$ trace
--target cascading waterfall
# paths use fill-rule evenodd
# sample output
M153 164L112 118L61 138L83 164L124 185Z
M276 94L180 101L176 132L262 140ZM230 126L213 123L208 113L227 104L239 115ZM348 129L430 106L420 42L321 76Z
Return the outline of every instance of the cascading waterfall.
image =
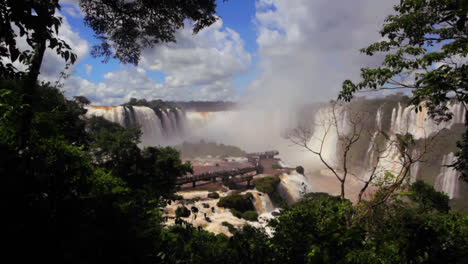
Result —
M227 139L226 134L227 129L235 131L251 131L240 122L233 123L229 120L241 120L246 117L240 111L199 112L184 112L178 108L172 109L159 109L157 116L151 108L132 106L90 106L88 110L87 116L101 116L108 120L115 122L125 127L137 125L142 128L142 146L179 144L182 140L203 139L222 141ZM388 171L396 174L400 172L402 162L399 151L395 143L398 134L411 133L415 140L422 140L444 128L449 129L460 129L459 125L464 123L466 116L466 111L461 103L449 103L446 108L453 113L453 118L447 122L436 123L429 116L426 107L416 113L413 107L390 101L376 108L374 119L368 122L366 128L371 134L359 143L362 147L361 158L354 162L353 166L363 165L359 173L366 173L375 163L377 156L381 159L377 165L381 173ZM332 107L323 107L314 113L314 122L313 133L308 145L313 149L320 149L322 137L327 133L323 148L323 158L333 166L339 165L340 147L336 125L341 135L351 132L352 126L348 119L352 118L353 114L341 106L337 106L336 124L334 120ZM458 183L448 176L453 175L453 170L445 168L438 177L439 186L452 186ZM427 172L427 165L422 162L418 162L412 165L410 173L412 182L419 178L418 174ZM271 113L268 113L257 121L271 120ZM441 149L439 153L440 157L447 155L449 150ZM283 187L283 191L290 195L295 192ZM380 153L376 153L375 146L379 145ZM414 150L410 155L415 156L420 154ZM224 137L218 138L212 137L219 134ZM317 158L314 154L306 158ZM454 187L444 187L446 191ZM318 159L313 163L320 164ZM393 108L387 104L394 104ZM278 121L273 118L272 122ZM208 134L211 138L206 138Z
M370 172L371 166L375 166L377 155L379 155L378 172L382 174L387 171L395 175L400 174L404 160L401 156L397 142L397 134L404 134L409 133L413 135L414 140L424 140L444 129L451 129L458 124L464 124L466 116L466 111L463 104L451 102L447 104L448 111L453 113L452 119L446 122L437 123L430 118L427 108L422 107L421 111L416 112L413 106L406 106L402 103L398 103L391 110L391 118L385 119L385 114L381 105L376 112L374 124L369 124L374 131L367 142L362 141L357 144L368 144L361 154L365 157L357 161L357 165L361 162L362 168L354 168L363 173ZM335 109L336 113L340 113L336 117L337 121L336 125L331 123L333 119L331 107L325 107L315 113L315 121L314 132L309 142L311 148L316 150L320 149L321 142L326 132L327 134L325 141L323 145L323 156L328 163L337 166L336 160L340 157L340 146L336 126L341 134L350 130L349 126L349 122L345 121L353 114L345 112L349 110ZM437 185L439 189L449 194L451 198L456 197L457 188L459 188L455 170L444 167L438 176ZM415 162L410 169L410 182L415 182L423 168L428 165L423 162ZM421 154L423 150L415 148L410 154L412 159L417 159ZM444 156L443 164L450 164L454 158L453 154L448 154ZM376 152L375 147L379 143L381 153ZM385 124L384 120L388 120L389 124ZM436 151L447 151L444 149ZM380 132L384 133L381 137Z
M107 120L120 124L121 126L125 126L125 110L123 106L93 106L87 108L87 113L85 114L89 117L94 116L99 116L104 118Z
M459 179L459 173L453 168L447 166L453 164L456 160L454 153L448 153L450 154L444 155L441 166L441 171L436 180L435 186L435 190L446 193L450 199L457 198L458 196L458 191L459 187L458 183Z
M447 104L448 111L453 112L453 118L447 122L438 123L432 120L428 114L428 109L424 106L422 110L416 113L413 106L409 106L403 107L400 103L398 106L398 110L392 112L392 119L391 129L393 134L399 133L400 134L411 133L415 139L427 138L430 135L435 133L444 128L450 129L455 124L464 123L466 112L462 104L463 103L453 103L451 102ZM396 112L395 118L393 116Z
M161 117L160 119L153 109L143 106L88 106L86 115L87 117L96 116L102 117L109 121L117 123L124 127L140 127L142 133L141 140L142 146L147 146L168 145L175 142L174 141L184 132L180 129L184 127L184 124L178 124L186 119L177 117L185 114L179 109L173 109L161 110Z
M150 146L154 146L160 144L164 140L163 129L161 121L157 116L153 110L147 107L138 106L134 106L133 108L135 112L136 122L140 125L142 133L141 140L144 145Z

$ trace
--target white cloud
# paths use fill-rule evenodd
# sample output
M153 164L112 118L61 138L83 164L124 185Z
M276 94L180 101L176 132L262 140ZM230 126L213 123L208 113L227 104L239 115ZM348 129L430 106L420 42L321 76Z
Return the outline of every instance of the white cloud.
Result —
M69 96L82 95L91 100L94 105L117 105L126 102L131 98L141 98L149 100L153 99L174 100L218 100L220 97L233 96L232 89L230 82L217 81L212 84L196 88L192 87L170 87L153 80L148 74L147 70L140 67L126 66L117 71L106 73L102 82L97 83L91 82L79 76L72 76L66 81L64 89L65 93Z
M397 1L377 0L330 1L326 0L292 0L288 1L276 0L258 0L256 4L257 10L255 20L258 32L257 43L259 44L261 76L249 86L250 92L255 95L249 99L257 102L269 94L268 100L262 100L275 107L283 107L288 110L293 105L300 103L336 98L338 92L341 88L341 83L346 79L356 79L359 75L360 67L374 65L381 61L381 57L367 57L358 50L380 39L378 32L386 16L391 13L392 7Z
M83 15L81 11L78 7L72 6L66 6L61 9L69 15L76 18L77 17L82 17Z
M85 72L87 76L90 76L92 72L93 68L93 65L87 64L85 64Z
M79 63L80 59L84 58L88 54L89 50L89 43L85 40L81 38L79 34L72 29L66 18L59 13L58 16L62 17L62 24L59 30L58 37L66 42L71 48L73 53L77 54L77 60L73 66L68 70L73 72L73 67ZM60 72L64 71L66 63L55 51L50 49L46 49L40 71L41 73L39 77L42 80L46 81L55 82L59 78ZM25 38L18 38L17 40L18 46L20 50L30 50L32 49L26 42ZM15 61L15 66L20 70L25 70L25 66Z
M107 73L101 83L93 83L78 77L70 78L65 87L67 94L88 96L92 101L98 104L120 104L132 97L149 99L180 100L231 100L236 99L233 82L233 78L238 74L245 72L251 64L251 56L244 48L244 42L238 33L231 29L223 27L222 21L219 21L195 35L192 34L192 26L187 26L175 34L178 42L159 45L151 49L144 50L139 67L127 66L115 72ZM165 72L165 78L163 82L158 82L152 79L147 71Z
M193 35L191 26L187 26L176 34L177 42L161 45L152 49L145 50L142 56L141 65L155 71L163 71L166 75L165 84L170 87L177 88L196 86L206 87L205 89L218 92L220 97L228 93L219 93L222 91L228 92L226 89L226 82L231 82L234 76L245 72L251 64L251 55L244 48L244 42L237 32L229 28L223 29L223 24L221 19L211 26L201 31L197 34Z

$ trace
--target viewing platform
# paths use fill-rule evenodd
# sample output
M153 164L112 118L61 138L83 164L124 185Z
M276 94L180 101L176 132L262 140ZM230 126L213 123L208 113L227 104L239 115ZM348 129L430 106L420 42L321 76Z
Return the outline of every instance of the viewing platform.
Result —
M192 187L196 187L198 182L215 182L218 180L234 182L236 183L241 182L247 182L247 185L250 185L250 183L254 178L254 176L263 172L262 160L270 160L275 158L273 157L279 154L279 152L274 150L272 151L259 152L251 153L247 154L248 163L250 163L250 166L240 168L236 168L222 169L216 170L214 169L209 171L196 174L192 174L186 175L182 177L177 178L176 183L179 186L187 184L192 183Z

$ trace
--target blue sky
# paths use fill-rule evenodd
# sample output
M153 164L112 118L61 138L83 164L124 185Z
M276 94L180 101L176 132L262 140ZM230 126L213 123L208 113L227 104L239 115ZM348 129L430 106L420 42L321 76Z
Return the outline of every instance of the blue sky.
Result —
M238 0L224 1L218 1L217 13L223 21L224 28L231 28L241 35L244 42L244 47L252 56L252 62L245 73L234 76L233 81L235 91L242 95L245 88L256 76L258 72L255 67L257 61L258 61L255 24L254 25L255 9L255 1L251 0ZM106 73L113 72L124 66L117 59L111 59L106 63L102 62L102 57L95 58L89 53L81 58L75 67L73 74L95 83L102 82ZM75 12L68 12L71 8L76 10L75 5L65 2L62 6L62 14L66 17L72 28L76 32L91 45L100 43L93 37L93 32L89 27L85 26L81 16L76 16ZM158 82L163 82L166 75L163 71L148 71L148 75L154 80ZM91 65L93 70L88 75L86 71L87 65ZM133 66L126 65L128 68Z

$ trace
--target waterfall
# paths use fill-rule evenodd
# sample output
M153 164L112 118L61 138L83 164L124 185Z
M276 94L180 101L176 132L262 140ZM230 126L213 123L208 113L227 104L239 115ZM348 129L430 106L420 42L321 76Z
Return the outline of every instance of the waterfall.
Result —
M441 171L436 180L435 187L437 191L443 192L448 195L450 199L457 198L459 194L458 190L459 188L458 182L459 180L459 173L453 168L446 166L453 164L456 160L454 153L450 153L444 156L441 165Z
M171 128L171 132L168 136L171 138L173 138L177 137L179 129L178 129L176 113L175 112L168 109L167 112L168 112L168 116L170 123Z
M309 193L314 191L313 187L307 180L305 176L300 174L293 170L290 174L283 174L279 176L281 181L278 186L278 190L283 198L287 201L288 205L296 202L302 198L304 194Z
M170 137L174 134L172 122L167 112L166 111L162 111L162 122L164 126L164 128L165 136L169 138Z
M323 145L322 151L322 155L328 163L332 164L336 164L338 155L337 156L338 146L338 138L336 126L334 122L333 114L333 110L331 107L327 107L318 110L314 117L315 123L313 129L313 133L308 143L311 148L315 150L319 150ZM345 127L344 122L339 122L341 123L340 127L342 128ZM343 120L344 118L339 119Z
M462 103L453 103L451 102L447 104L448 111L453 112L453 118L447 122L438 123L430 118L427 107L422 107L421 111L416 112L413 105L404 107L400 102L398 105L396 113L394 117L395 109L392 110L392 117L391 132L394 134L398 133L401 134L411 133L415 139L425 138L439 131L443 128L449 129L456 124L464 123L466 112L463 107Z
M140 125L142 134L141 139L142 144L146 146L153 146L161 144L164 142L163 129L161 121L152 109L147 107L137 106L133 107L137 123Z
M259 215L260 214L269 213L273 211L275 208L268 194L257 192L259 191L248 191L253 195L254 199L253 203L255 208Z
M382 107L379 107L377 111L376 118L376 124L378 131L381 131L382 129Z
M167 145L173 142L174 138L182 133L181 129L184 125L178 125L178 119L185 120L185 118L176 117L185 115L180 109L175 110L179 112L161 110L162 116L162 120L158 117L153 109L143 106L88 106L86 115L87 117L98 116L102 117L109 121L117 123L126 128L137 126L140 127L142 133L141 140L141 146L148 146Z
M120 124L121 126L125 126L125 110L123 106L94 106L90 107L87 107L87 111L86 116L90 117L93 116L99 116L105 118L106 120Z

